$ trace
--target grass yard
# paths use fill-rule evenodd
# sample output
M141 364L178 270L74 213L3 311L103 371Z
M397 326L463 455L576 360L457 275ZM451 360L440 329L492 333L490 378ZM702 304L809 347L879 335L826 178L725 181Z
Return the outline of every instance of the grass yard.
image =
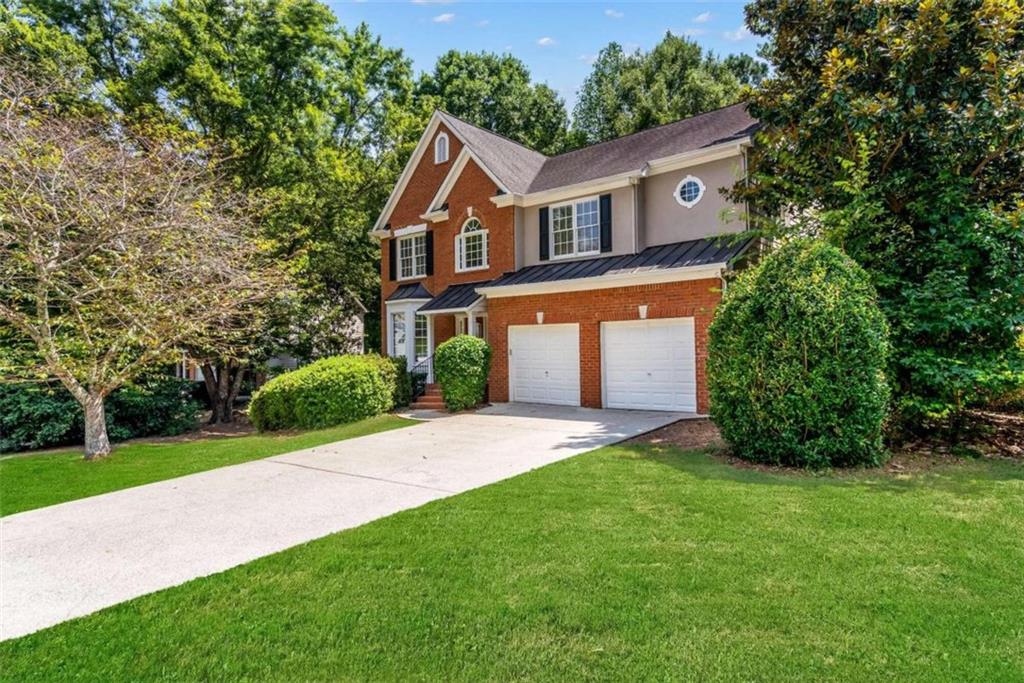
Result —
M411 425L413 421L389 415L385 415L334 428L283 435L267 434L176 442L134 443L116 446L111 457L98 462L85 462L79 449L46 454L6 457L0 460L0 515L6 515L108 492L316 446L323 444Z
M821 476L780 474L733 468L704 454L667 447L632 445L606 448L500 483L409 511L1 645L0 668L5 680L263 680L723 679L734 680L1019 680L1024 678L1024 465L973 460L899 478L876 472Z

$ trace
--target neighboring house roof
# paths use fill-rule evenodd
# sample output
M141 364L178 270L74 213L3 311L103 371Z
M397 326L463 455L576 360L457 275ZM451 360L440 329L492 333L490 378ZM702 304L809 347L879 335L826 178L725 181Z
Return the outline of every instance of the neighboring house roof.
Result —
M438 296L418 310L419 313L455 310L463 310L470 307L483 297L474 290L478 287L488 284L486 281L470 283L451 285Z
M629 275L670 269L728 263L739 255L749 246L753 239L705 238L649 247L639 253L583 260L549 263L529 266L518 271L506 274L490 282L476 286L489 288L616 275Z
M424 287L422 283L411 283L413 284L400 285L387 299L387 301L409 300L422 299L430 299L434 296Z

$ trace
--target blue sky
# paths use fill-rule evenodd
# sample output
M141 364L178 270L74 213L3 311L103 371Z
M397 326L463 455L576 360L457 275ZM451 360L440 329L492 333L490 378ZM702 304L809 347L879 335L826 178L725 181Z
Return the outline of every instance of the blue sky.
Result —
M564 98L571 112L577 90L589 72L592 59L607 42L617 41L628 50L652 48L668 30L686 35L720 55L743 52L754 55L758 41L743 26L743 2L462 2L455 0L410 0L390 2L326 0L341 22L349 28L365 21L387 46L402 48L418 72L432 68L437 57L450 49L476 51L509 52L526 63L535 81L546 82Z

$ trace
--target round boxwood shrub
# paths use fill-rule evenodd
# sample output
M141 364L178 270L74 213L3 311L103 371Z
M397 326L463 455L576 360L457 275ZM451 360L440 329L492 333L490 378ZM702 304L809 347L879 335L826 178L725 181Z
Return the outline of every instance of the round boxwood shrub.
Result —
M394 365L387 359L370 354L326 358L270 380L253 395L249 408L249 417L255 427L261 431L291 428L319 428L338 425L380 414L392 409L396 386L396 373Z
M480 338L468 335L462 335L451 338L437 347L434 358L434 369L436 380L440 385L443 399L447 408L453 412L475 406L483 401L491 360L491 350L488 344Z
M877 464L884 460L882 433L889 395L885 372L889 348L887 324L877 304L875 292L865 272L839 249L818 241L803 239L787 243L729 284L710 329L707 366L712 418L737 456L751 461L802 467L847 466Z

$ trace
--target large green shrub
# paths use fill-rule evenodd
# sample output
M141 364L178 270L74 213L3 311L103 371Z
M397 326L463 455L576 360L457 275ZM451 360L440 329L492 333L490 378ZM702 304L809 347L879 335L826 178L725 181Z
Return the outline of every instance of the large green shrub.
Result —
M741 273L727 289L710 330L708 372L712 417L737 455L747 460L804 467L847 466L878 463L884 459L882 431L889 395L885 372L889 349L887 324L876 302L876 296L865 272L837 248L809 240L794 240L768 255L760 265Z
M0 383L0 452L36 449L81 443L84 437L83 417L80 404L58 383ZM199 405L190 397L190 382L161 375L151 375L114 391L106 400L106 416L108 432L112 441L149 436L163 436L179 434L195 428Z
M434 356L434 371L436 380L440 385L443 399L449 411L457 411L475 406L483 400L491 361L491 349L485 341L473 336L461 335L448 340L438 346Z
M393 363L376 355L368 354L326 358L270 380L253 395L249 408L249 417L256 428L261 431L291 428L319 428L347 423L386 412L393 407L396 390L396 371Z

